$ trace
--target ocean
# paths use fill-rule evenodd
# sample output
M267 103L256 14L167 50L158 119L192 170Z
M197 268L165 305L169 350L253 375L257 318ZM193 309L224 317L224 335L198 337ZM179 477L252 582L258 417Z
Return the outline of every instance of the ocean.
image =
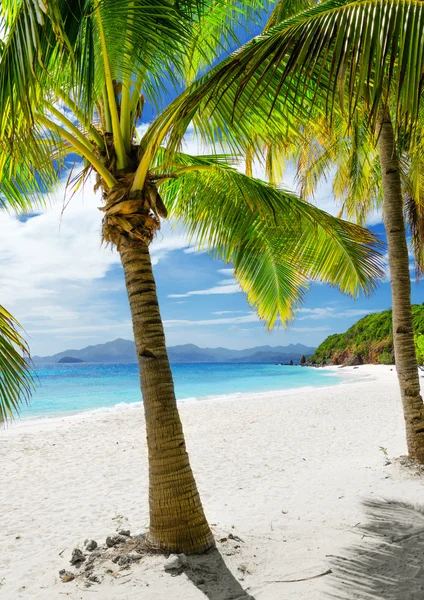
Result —
M138 364L80 363L78 364L56 364L36 365L37 382L36 389L29 407L24 407L21 412L21 418L57 416L98 409L123 408L142 401L138 375ZM172 367L177 399L181 400L194 399L199 400L213 396L231 396L239 394L291 389L302 387L313 387L330 385L339 383L342 379L336 374L318 369L296 366L286 366L267 364L174 364Z

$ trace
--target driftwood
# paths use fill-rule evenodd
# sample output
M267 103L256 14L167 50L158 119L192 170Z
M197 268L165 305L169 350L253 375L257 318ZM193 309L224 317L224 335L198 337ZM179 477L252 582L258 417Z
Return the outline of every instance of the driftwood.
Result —
M265 583L288 583L301 582L319 578L332 573L332 569L328 569L328 570L322 573L309 577L297 579L287 580L276 580L268 581Z

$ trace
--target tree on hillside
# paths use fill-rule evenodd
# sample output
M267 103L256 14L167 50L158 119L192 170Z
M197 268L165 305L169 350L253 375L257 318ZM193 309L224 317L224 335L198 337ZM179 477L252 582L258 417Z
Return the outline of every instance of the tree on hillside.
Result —
M232 31L240 13L240 2L179 0L171 5L164 0L80 1L71 11L66 0L8 2L1 4L6 26L5 46L0 65L0 170L2 182L16 181L16 193L36 194L34 179L47 191L58 182L57 168L69 153L80 155L85 168L75 175L73 185L85 185L89 172L94 170L103 198L103 239L117 248L122 261L132 316L146 419L149 465L150 541L160 548L191 553L205 550L214 544L188 459L166 348L149 250L149 246L164 217L182 223L199 246L233 265L236 278L250 303L269 327L291 318L311 278L330 282L351 295L371 291L380 272L379 244L367 230L335 218L302 201L294 195L238 172L231 164L253 139L279 127L280 119L266 119L270 102L254 105L232 124L232 104L226 103L206 116L193 105L182 121L174 121L174 114L199 93L204 80L194 82L180 95L140 139L137 129L146 98L159 102L162 85L192 81L201 66L209 64ZM172 131L182 137L191 121L205 140L215 144L226 141L227 155L189 156L167 138ZM260 7L261 2L243 2L245 12Z
M364 125L376 134L384 202L383 211L388 244L392 291L394 343L397 371L404 411L409 457L424 463L424 405L421 397L412 328L409 265L400 172L402 167L397 151L399 139L413 161L422 156L423 132L421 117L423 108L422 88L424 81L424 3L414 0L328 0L284 20L261 36L257 37L220 64L174 114L174 129L169 143L177 144L180 137L179 128L189 111L200 103L210 111L220 110L223 103L233 103L233 119L238 118L246 107L273 99L269 114L271 118L290 112L298 124L326 119L332 127L334 115L345 114L350 122L358 110L368 114ZM422 248L422 203L421 199L411 205L419 230L413 230L419 253ZM293 119L280 140L298 139L298 130ZM272 140L267 144L274 152L278 145ZM267 157L272 160L272 151Z

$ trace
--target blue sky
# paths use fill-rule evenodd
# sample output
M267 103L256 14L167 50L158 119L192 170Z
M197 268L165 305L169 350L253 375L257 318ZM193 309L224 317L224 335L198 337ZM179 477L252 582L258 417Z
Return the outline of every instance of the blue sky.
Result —
M45 211L25 220L4 213L0 215L1 238L0 243L0 280L2 292L1 302L20 319L28 334L33 353L44 355L67 349L105 342L119 337L132 338L131 323L122 270L117 252L100 245L101 203L89 184L73 198L62 215L65 191L60 188ZM312 284L305 303L288 329L280 328L268 333L252 312L232 275L232 268L189 246L184 231L166 222L151 248L162 314L164 320L168 344L196 343L200 346L242 348L265 344L276 345L300 342L309 345L318 345L328 334L343 331L363 315L391 307L390 284L386 278L371 297L352 300L335 289L323 284ZM327 184L318 189L317 204L336 215L337 209L331 194L331 186ZM422 303L424 285L412 282L413 302ZM380 215L374 215L371 220L373 230L382 236L383 230ZM289 177L286 183L292 185Z
M132 338L131 323L122 270L117 252L100 245L101 214L97 207L101 205L101 198L93 193L93 180L73 197L62 214L65 198L64 186L57 190L46 209L25 219L0 212L0 269L1 303L19 319L26 329L33 354L46 355L67 349L105 342L119 337ZM330 334L343 331L365 314L386 309L391 305L389 280L385 279L371 297L353 300L326 285L312 284L305 303L288 329L280 328L268 333L252 312L232 275L231 265L226 265L190 247L183 231L166 222L151 248L160 304L164 321L168 345L194 343L201 346L243 348L267 344L276 345L300 342L309 345L317 345ZM334 215L338 212L331 193L331 181L318 188L316 204ZM412 302L422 303L424 284L412 283ZM370 224L375 233L383 234L381 215L371 215ZM195 154L199 146L188 134L186 151ZM289 171L285 180L286 187L293 188L293 178ZM257 164L255 175L261 177L264 170Z

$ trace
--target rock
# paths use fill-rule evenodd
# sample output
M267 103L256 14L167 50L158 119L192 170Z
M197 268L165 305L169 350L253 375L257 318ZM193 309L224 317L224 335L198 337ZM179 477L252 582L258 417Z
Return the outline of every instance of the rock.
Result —
M98 546L97 542L94 540L87 540L89 539L85 540L84 545L85 549L90 552L95 550Z
M102 580L103 579L99 576L97 575L90 575L92 576L88 577L88 580L93 583L97 583L100 584Z
M288 364L289 366L293 366L294 365L293 360L290 360Z
M143 554L137 552L133 552L128 554L128 556L130 556L132 561L135 562L142 559L143 558Z
M114 536L110 536L106 538L106 544L108 548L114 547L118 544L123 543L127 541L127 537L120 535L116 535Z
M343 361L343 366L356 366L364 364L363 363L362 358L359 354L355 354L345 359L344 363Z
M137 561L141 560L142 556L141 554L135 553L129 553L120 556L117 562L119 566L125 566Z
M167 571L179 569L187 564L187 557L183 554L175 555L177 554L171 554L165 562L164 565L164 570Z
M307 363L306 358L303 354L300 359L300 365L304 366Z
M75 579L75 575L74 573L70 571L65 571L67 570L63 569L59 571L59 575L63 583L69 582Z
M131 530L120 530L118 533L118 535L125 536L125 537L129 537L131 536L130 531Z
M77 548L75 548L72 552L72 554L70 562L71 565L79 566L80 564L86 560L86 558L81 550Z

